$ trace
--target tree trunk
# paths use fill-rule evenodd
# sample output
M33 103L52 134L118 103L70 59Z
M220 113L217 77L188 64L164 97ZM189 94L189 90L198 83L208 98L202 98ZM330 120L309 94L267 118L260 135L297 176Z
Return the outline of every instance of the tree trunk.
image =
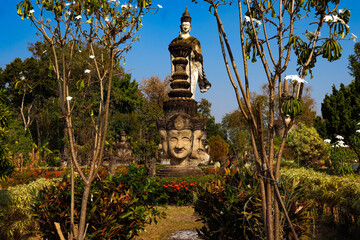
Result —
M88 201L90 192L91 184L91 182L85 182L83 195L82 196L82 200L80 216L79 231L78 239L76 240L83 240L85 237L86 232L85 231L86 218L87 206Z

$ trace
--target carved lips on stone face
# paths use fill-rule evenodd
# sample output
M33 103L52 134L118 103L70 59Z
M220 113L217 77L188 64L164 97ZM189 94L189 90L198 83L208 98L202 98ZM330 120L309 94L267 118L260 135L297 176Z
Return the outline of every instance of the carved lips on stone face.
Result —
M184 160L191 154L192 150L192 131L190 130L185 129L183 130L169 130L168 133L169 147L169 151L170 155L176 159L181 161Z

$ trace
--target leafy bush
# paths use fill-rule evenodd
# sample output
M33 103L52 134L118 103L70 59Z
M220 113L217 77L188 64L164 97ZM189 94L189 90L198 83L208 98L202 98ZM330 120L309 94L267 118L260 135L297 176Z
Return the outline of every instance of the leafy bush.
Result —
M29 167L21 169L17 169L9 176L5 179L1 181L0 182L0 186L4 188L21 184L27 184L40 178L44 178L49 179L62 177L66 174L66 170L61 168L34 168L30 166Z
M326 146L322 139L317 132L315 128L311 127L307 127L304 123L299 123L297 128L290 132L287 142L288 142L288 146L294 150L295 155L298 159L301 166L320 167L323 163L325 158L327 157L326 152Z
M224 156L228 156L227 155L229 152L229 145L221 136L217 135L215 136L213 136L208 139L208 143L210 147L211 151L210 152L211 159L215 162L219 160Z
M125 174L118 176L112 176L103 180L95 179L90 192L90 197L87 208L87 222L89 226L86 239L131 239L144 229L144 225L162 216L155 208L150 205L152 203L145 191L152 191L152 183L150 179L142 178L142 169L132 166L129 174ZM62 182L56 183L56 185L41 192L34 206L33 210L36 215L36 219L45 238L52 239L58 239L58 237L53 222L59 222L64 233L70 229L70 213L71 185L69 180L65 178ZM78 178L76 178L75 189L75 223L79 221L80 208L83 189L83 182Z
M42 178L37 180L26 185L21 185L9 188L4 190L0 190L0 239L23 239L23 235L29 230L33 230L35 225L32 216L31 209L31 205L39 191L50 185L54 184L52 180L47 180Z
M265 236L265 230L263 225L263 221L260 192L257 176L250 172L249 168L245 166L240 169L231 171L226 169L227 174L199 187L197 194L197 200L194 205L195 211L199 216L204 225L201 229L198 229L199 234L206 239L263 239ZM292 220L296 232L301 239L310 239L314 234L312 230L313 216L313 203L302 197L302 186L292 181L291 184L282 184L280 189L289 215ZM283 239L294 239L282 213L282 233Z
M196 190L198 184L208 182L215 177L212 175L199 176L177 177L178 178L170 177L159 178L155 177L148 177L146 168L133 165L129 165L126 173L119 176L120 180L119 181L125 184L129 188L136 192L139 197L139 201L145 202L153 206L162 205L188 205L193 203L193 194Z
M30 157L29 153L31 153L33 148L33 140L30 131L24 131L24 129L21 122L14 120L10 122L9 127L8 150L14 164L18 166L18 167L26 165L30 161Z
M316 202L319 219L326 219L330 222L332 226L337 226L343 231L352 234L360 235L360 221L358 217L360 214L360 179L358 175L338 176L334 176L308 169L302 168L298 169L282 169L280 176L288 181L294 181L299 182L299 184L303 186L303 197L309 200L315 200Z
M203 176L194 176L175 178L171 177L161 178L158 182L162 189L161 190L163 197L158 200L159 204L176 205L186 205L193 204L194 200L194 194L197 190L199 184L203 184L209 182L214 179L214 175L207 175Z
M343 137L338 135L336 138L338 139L331 147L329 143L328 149L329 157L330 162L326 162L329 167L333 169L335 174L342 175L344 175L349 174L354 172L353 166L354 162L357 158L357 154L346 145L345 144L343 140Z
M200 186L197 193L197 200L194 205L195 211L200 217L200 219L205 225L197 231L206 239L254 239L263 237L262 227L261 208L256 181L249 182L252 178L249 171L243 171L238 171L233 174L222 177Z

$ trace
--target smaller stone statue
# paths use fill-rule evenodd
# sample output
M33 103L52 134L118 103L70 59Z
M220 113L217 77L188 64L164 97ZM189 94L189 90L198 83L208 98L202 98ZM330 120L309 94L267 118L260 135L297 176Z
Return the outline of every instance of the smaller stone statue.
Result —
M191 27L191 18L188 12L187 7L181 18L181 23L180 28L181 30L178 37L173 40L169 45L169 49L177 46L181 46L188 45L191 49L190 53L188 57L189 65L185 70L188 76L189 76L188 80L190 84L190 88L192 95L193 100L195 97L196 84L198 83L201 92L205 92L211 88L211 84L207 79L203 67L203 58L200 44L199 40L194 37L190 35ZM171 53L172 71L173 75L176 70L173 64L173 60L177 57L172 54Z

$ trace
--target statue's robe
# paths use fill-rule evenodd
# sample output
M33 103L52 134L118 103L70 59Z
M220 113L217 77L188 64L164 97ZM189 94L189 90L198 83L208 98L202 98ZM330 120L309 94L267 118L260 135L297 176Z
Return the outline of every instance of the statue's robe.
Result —
M180 36L176 38L170 43L169 47L171 46L182 45L186 44L190 46L192 50L189 58L190 62L190 66L188 72L187 72L189 77L188 81L190 82L190 86L192 94L193 99L195 95L196 84L198 83L201 92L207 91L211 86L210 82L208 81L204 72L203 65L203 60L200 43L195 37L191 36L184 38L180 35ZM173 60L173 56L171 56L171 60ZM174 69L172 66L172 72Z

